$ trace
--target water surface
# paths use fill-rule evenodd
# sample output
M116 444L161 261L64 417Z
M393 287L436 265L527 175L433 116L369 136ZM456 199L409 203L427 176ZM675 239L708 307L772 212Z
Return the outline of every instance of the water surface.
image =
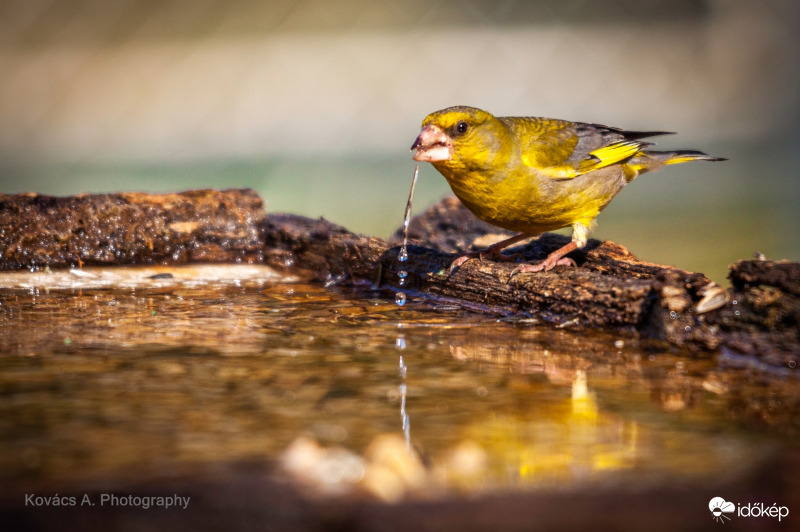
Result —
M646 345L625 335L545 327L532 320L497 319L409 296L405 306L397 306L392 292L310 285L267 276L250 275L212 283L192 282L190 277L147 281L144 270L119 269L140 281L112 289L100 285L101 269L76 278L76 285L45 290L40 281L0 290L0 476L13 485L73 485L101 481L119 485L173 475L201 475L237 464L254 464L314 492L337 496L361 492L388 501L453 494L582 488L598 485L688 484L743 474L785 443L775 426L792 417L791 405L777 388L766 388L739 370L721 367L716 356L698 356ZM751 420L754 409L766 414L765 419Z

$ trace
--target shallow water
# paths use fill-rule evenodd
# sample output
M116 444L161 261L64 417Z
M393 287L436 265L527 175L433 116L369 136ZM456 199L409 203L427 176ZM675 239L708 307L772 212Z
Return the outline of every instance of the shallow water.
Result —
M775 426L792 417L791 404L774 388L769 390L738 370L721 367L716 357L701 358L655 349L625 336L542 327L528 320L500 320L412 297L400 308L391 292L323 287L254 276L211 284L159 279L114 289L87 282L72 288L8 288L0 291L0 475L12 483L138 482L168 475L204 474L235 463L256 463L313 491L334 495L363 492L387 501L447 494L591 486L597 484L683 483L736 476L785 443ZM753 426L751 402L767 415Z

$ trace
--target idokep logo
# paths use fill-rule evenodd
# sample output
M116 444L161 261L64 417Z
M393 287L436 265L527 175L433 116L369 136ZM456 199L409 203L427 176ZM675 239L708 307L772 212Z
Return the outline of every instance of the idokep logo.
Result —
M709 509L711 512L714 520L718 522L724 523L731 520L731 518L724 514L729 514L735 512L735 507L734 503L725 501L722 497L714 497L709 502Z
M776 502L770 506L763 503L752 503L736 505L732 502L725 501L722 497L714 497L709 502L709 509L712 514L712 518L719 523L725 523L731 520L731 515L742 517L769 517L776 518L780 521L789 515L789 509L785 506L778 506Z

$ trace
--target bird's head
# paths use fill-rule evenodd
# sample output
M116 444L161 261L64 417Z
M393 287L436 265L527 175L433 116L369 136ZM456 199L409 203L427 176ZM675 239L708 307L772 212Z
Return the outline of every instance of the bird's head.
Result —
M482 163L498 149L503 136L507 131L504 125L491 114L476 108L460 106L433 112L424 119L421 132L411 147L414 160L433 163L437 166L471 166Z

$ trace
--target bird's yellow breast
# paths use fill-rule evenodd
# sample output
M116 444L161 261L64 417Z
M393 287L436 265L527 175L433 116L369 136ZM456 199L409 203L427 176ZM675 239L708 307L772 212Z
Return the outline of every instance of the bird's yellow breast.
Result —
M503 164L499 161L483 170L468 171L447 165L434 164L447 180L456 196L479 218L494 225L516 232L536 234L569 226L577 222L589 226L591 222L627 182L624 165L616 165L587 173L571 179L554 179L549 176L539 175L536 170L512 158Z

